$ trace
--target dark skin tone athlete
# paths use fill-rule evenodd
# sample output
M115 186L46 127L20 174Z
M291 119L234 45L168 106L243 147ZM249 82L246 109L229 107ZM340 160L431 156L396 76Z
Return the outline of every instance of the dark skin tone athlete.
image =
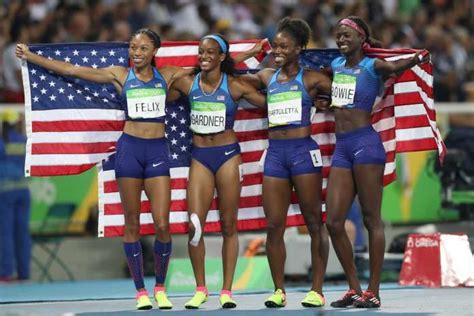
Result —
M171 238L169 230L169 216L171 191L170 189L170 176L161 176L144 179L122 177L117 179L125 219L124 242L136 242L140 237L140 224L139 220L140 214L140 197L143 188L149 200L157 239L164 243L169 242ZM99 83L113 84L117 92L121 93L128 74L128 68L117 66L103 68L77 67L69 63L56 60L49 60L31 52L25 44L18 44L16 50L17 57L28 61L61 75L70 76ZM134 72L139 80L147 82L153 79L153 67L151 63L156 54L158 49L153 43L149 36L143 33L138 33L131 38L129 49L129 58L134 62ZM126 121L123 129L124 133L137 137L147 139L165 137L165 125L161 123L133 121ZM169 86L179 77L191 71L177 67L164 67L159 70Z
M199 217L202 232L216 188L219 200L220 219L224 241L222 251L224 277L222 289L231 290L238 254L237 211L239 206L241 187L239 171L239 166L242 162L240 155L236 155L224 163L219 169L215 175L197 160L193 159L191 163L187 193L188 209ZM200 89L206 94L210 94L215 91L221 82L223 74L221 68L221 64L225 58L226 54L222 53L217 42L212 39L202 39L199 46L198 60L201 71ZM261 94L252 86L238 77L228 76L229 89L232 99L236 101L242 98L257 106L265 107L265 96ZM193 145L199 147L212 147L233 144L238 142L234 129L227 129L223 132L212 134L193 134ZM205 246L202 236L197 246L188 245L188 249L192 264L197 286L205 286ZM173 100L181 96L188 96L195 76L189 75L176 80L170 90L169 99ZM189 236L190 240L194 235L195 229L191 222ZM238 60L243 60L247 57L243 54Z
M328 180L327 197L328 216L327 225L331 236L331 240L337 255L342 265L350 287L360 294L361 290L360 283L357 277L353 256L352 246L344 228L344 224L347 213L357 192L362 209L364 224L368 230L369 236L370 276L368 288L377 296L379 295L379 285L385 247L384 230L381 215L381 206L383 190L383 183L384 165L376 164L357 164L351 169L332 167ZM336 29L336 42L340 51L346 57L346 67L351 68L356 66L365 57L362 46L366 38L349 26L339 25ZM336 127L336 133L342 133L372 125L371 113L361 109L334 107ZM412 58L395 61L388 61L376 59L374 67L376 72L384 78L401 72L412 67L417 64L428 60L428 55L417 53Z
M292 188L294 186L298 196L300 209L302 213L311 238L311 252L313 272L312 290L321 293L327 261L328 248L327 243L327 236L321 220L321 198L322 176L319 172L294 176L290 179L264 176L263 183L263 205L268 224L266 249L275 288L284 290L284 268L286 257L286 249L283 238L286 227L286 221ZM284 31L276 34L272 46L276 64L281 70L277 80L282 83L293 79L299 71L298 59L303 47L297 43L291 35ZM305 70L303 80L304 85L309 95L316 100L318 95L330 95L331 87L331 82L329 78L321 73L310 70ZM269 130L269 139L281 139L304 138L311 135L311 126L302 127L280 130ZM253 86L259 89L267 87L271 78L276 71L275 69L266 68L253 75L244 76ZM256 51L260 48L256 46Z

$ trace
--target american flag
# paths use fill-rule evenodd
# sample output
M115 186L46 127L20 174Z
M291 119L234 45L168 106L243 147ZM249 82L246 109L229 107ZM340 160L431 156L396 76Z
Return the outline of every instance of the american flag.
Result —
M78 174L95 166L98 162L107 157L109 149L113 147L121 132L124 122L124 115L119 102L119 97L113 86L93 83L75 78L60 76L34 64L23 62L22 69L25 97L25 114L27 137L25 168L25 176L48 176ZM30 50L46 58L64 61L78 66L105 67L114 65L128 67L128 45L124 43L84 43L82 44L59 44L37 45L30 46Z
M25 83L29 147L47 147L48 151L29 151L26 170L29 175L45 175L76 174L105 159L99 166L99 236L111 237L123 234L123 215L113 169L114 156L108 153L118 138L123 124L123 114L120 110L112 87L96 85L69 78L62 78L48 72L28 63L23 69ZM432 96L432 64L423 64L406 71L400 76L386 82L384 96L377 101L373 117L373 125L381 134L387 154L384 183L388 184L395 179L395 153L422 150L438 150L440 157L444 156L445 148L436 125L436 118ZM238 219L238 230L256 230L266 226L261 200L262 166L260 160L267 145L267 123L265 114L244 104L238 111L235 127L242 150L244 177ZM172 200L170 218L172 233L186 233L188 219L186 201L186 191L190 143L188 104L184 99L167 106L166 135L170 143L171 156ZM120 43L97 44L47 45L30 48L35 51L41 50L44 55L57 59L56 51L70 58L68 62L87 65L107 66L101 58L122 57L124 61L117 59L113 64L127 66L127 45ZM325 194L326 182L335 141L334 130L334 118L331 113L319 112L313 116L312 136L320 145L323 157L323 197ZM158 52L156 61L158 67L166 65L193 66L197 63L197 42L165 42ZM35 101L34 97L44 93L32 86L33 82L41 82L46 89L49 81L65 81L64 93L69 101L69 94L82 101L75 103L55 102L47 95ZM301 63L310 68L319 69L329 65L331 60L339 55L338 50L308 50L302 55ZM154 232L147 196L142 195L141 234L150 234ZM368 55L381 58L408 58L414 55L414 50L370 50ZM220 230L217 198L212 203L204 231L211 232ZM287 220L289 226L304 224L294 193ZM231 53L235 54L251 47L255 41L242 41L231 43ZM93 106L84 107L84 91L92 91L100 93ZM240 69L257 67L264 54L238 65ZM94 50L102 56L91 64L84 63ZM119 52L123 53L111 56L111 51ZM35 111L49 112L35 114ZM111 97L105 102L108 93ZM43 81L41 75L47 76Z

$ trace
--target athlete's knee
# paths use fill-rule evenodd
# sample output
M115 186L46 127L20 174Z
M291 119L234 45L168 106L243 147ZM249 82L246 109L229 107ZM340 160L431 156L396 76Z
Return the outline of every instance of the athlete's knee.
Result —
M141 234L140 233L139 225L125 225L124 230L124 235L126 236L133 237L137 237Z
M317 210L312 212L307 212L305 218L305 223L309 233L311 236L318 235L320 234L322 225L321 212Z
M237 225L236 221L232 219L233 220L225 220L221 221L221 226L222 234L224 238L231 237L237 235Z
M276 235L283 235L285 231L286 227L286 223L284 222L267 220L267 232L269 236Z
M125 214L124 217L125 225L125 229L128 233L133 234L138 234L140 229L140 225L139 214L138 215L134 214Z
M190 245L195 246L197 246L202 237L202 229L201 224L199 218L195 213L191 213L189 220L189 241Z
M321 234L321 230L322 228L321 222L314 221L312 222L306 223L306 226L311 237L317 236L315 237L317 237Z
M326 224L326 226L329 232L332 236L334 236L344 231L344 227L345 219L343 218L338 218L329 216L327 219Z
M160 221L160 222L154 224L156 234L159 236L162 236L168 234L170 229L169 222Z
M383 223L380 215L375 215L375 216L369 213L370 214L364 214L363 219L364 225L369 231L377 229L383 229Z

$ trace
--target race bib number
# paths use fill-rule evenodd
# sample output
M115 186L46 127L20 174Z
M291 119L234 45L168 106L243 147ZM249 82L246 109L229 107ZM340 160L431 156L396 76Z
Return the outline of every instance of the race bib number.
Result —
M217 133L225 130L226 108L225 103L207 102L192 102L191 106L190 121L191 119L190 128L194 133L204 134Z
M267 99L268 107L268 114L269 126L272 127L284 125L289 125L290 123L294 123L301 122L302 112L302 91L292 91L290 92L285 92L272 95L268 95Z
M317 150L313 150L309 151L314 167L322 167L323 165L321 153L319 149L315 149Z
M140 89L131 89L126 91L126 96L128 113L129 117L134 119L139 118L156 118L165 116L165 109L166 93L164 89L157 89L144 88Z
M332 102L331 106L339 107L343 107L354 103L354 99L356 88L356 77L351 75L336 73L333 79L332 88Z

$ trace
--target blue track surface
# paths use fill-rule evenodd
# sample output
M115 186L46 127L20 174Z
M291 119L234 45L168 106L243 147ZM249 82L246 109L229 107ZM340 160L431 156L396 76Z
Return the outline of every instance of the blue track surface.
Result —
M234 293L234 298L238 304L237 308L232 310L221 310L216 293L212 293L208 301L198 310L187 310L183 307L186 301L191 297L192 293L179 294L169 293L170 299L174 305L174 309L167 311L162 311L155 308L144 313L156 314L165 312L174 315L230 315L234 316L255 315L273 315L277 314L286 315L344 315L348 313L362 315L369 313L375 313L379 315L448 315L453 316L474 315L474 288L452 288L430 289L415 287L402 287L393 283L382 285L381 294L382 308L377 310L369 310L352 308L342 309L334 309L329 306L329 302L341 297L347 289L347 285L335 286L324 286L324 292L327 302L324 308L308 309L301 306L300 302L308 288L287 288L287 295L288 305L281 309L269 309L264 307L263 302L270 295L270 291L260 292L243 291ZM64 316L83 315L87 316L98 315L135 315L143 311L135 311L134 290L129 279L119 280L61 282L38 284L33 283L0 285L0 315L17 316L29 315L48 316L60 315ZM154 278L146 279L147 288L152 289Z

